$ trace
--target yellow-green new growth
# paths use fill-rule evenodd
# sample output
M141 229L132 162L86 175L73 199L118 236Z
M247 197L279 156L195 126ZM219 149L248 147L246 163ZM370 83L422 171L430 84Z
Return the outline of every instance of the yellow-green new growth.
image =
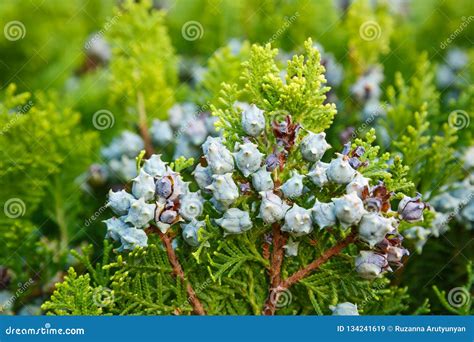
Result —
M142 100L144 109L147 114L148 118L167 118L167 110L174 104L174 89L177 83L177 61L164 21L164 13L153 9L150 0L138 2L127 0L122 6L115 9L115 15L119 18L106 34L112 46L111 71L110 81L112 86L112 101L130 107L132 112L137 114Z

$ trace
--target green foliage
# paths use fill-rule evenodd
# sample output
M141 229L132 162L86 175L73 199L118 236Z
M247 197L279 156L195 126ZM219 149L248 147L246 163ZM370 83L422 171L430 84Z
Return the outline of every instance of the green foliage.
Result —
M394 28L394 24L393 19L388 12L388 4L377 5L374 9L368 0L360 0L353 3L348 12L346 23L349 34L349 46L351 59L356 71L356 75L360 75L368 69L368 67L378 62L381 55L386 55L389 51L390 38Z
M10 85L2 95L0 107L0 125L2 129L0 136L0 144L6 148L0 149L0 185L1 189L0 202L4 210L0 219L0 229L4 246L1 256L0 264L8 268L12 273L13 285L33 278L34 284L28 291L41 294L48 291L48 284L67 263L67 253L70 246L84 234L84 223L80 217L85 211L82 201L83 194L77 179L86 167L94 160L98 137L96 133L83 131L78 123L80 119L79 115L67 108L58 107L58 97L53 94L38 94L34 97L27 93L15 95L15 85Z
M6 149L1 149L0 153L1 159L0 164L2 195L2 204L11 197L19 198L25 203L27 215L32 215L41 202L42 198L52 190L65 192L64 200L77 193L78 184L73 183L75 179L93 159L97 140L97 134L90 132L82 132L78 125L79 115L66 108L60 108L56 107L57 99L54 95L37 94L36 98L31 98L29 94L14 95L15 86L11 85L6 89L0 110L0 121L3 128L0 140L1 145L10 147ZM42 202L46 208L57 201ZM24 175L21 182L16 181L19 173ZM59 200L64 205L70 204Z
M397 156L392 157L389 152L381 153L380 146L373 145L376 139L375 129L371 129L366 134L365 139L356 138L352 144L352 147L355 148L359 146L363 147L365 151L364 155L360 158L362 162L366 162L368 165L361 169L361 173L368 178L382 180L390 191L405 192L409 192L414 188L414 184L407 176L409 171L409 167L403 164L401 158ZM391 157L393 160L389 164Z
M110 66L111 102L121 104L125 114L132 122L136 122L141 105L149 118L166 118L168 109L174 104L174 88L177 82L177 62L171 42L164 24L164 14L151 8L151 1L136 2L128 0L119 8L115 8L116 23L112 25L107 33L107 37L110 41L113 51L112 61Z
M473 305L474 298L471 293L471 290L474 285L474 269L472 260L467 263L466 268L467 281L465 285L461 287L457 287L450 290L449 294L446 297L446 292L439 290L435 284L433 287L434 292L445 309L456 315L472 315L474 312L474 303Z
M260 314L269 294L269 273L274 266L269 258L270 245L266 239L272 228L256 217L257 211L249 211L254 227L243 234L225 235L213 220L215 212L206 206L206 229L199 233L200 247L192 247L183 241L179 225L173 225L166 235L175 241L174 252L182 267L185 276L179 276L180 272L161 242L165 237L151 226L148 230L148 246L112 256L110 261L103 260L102 266L93 267L89 261L82 261L92 275L105 271L110 272L109 282L102 276L94 278L75 296L71 287L58 288L58 292L44 308L54 314L50 302L60 306L61 294L76 298L109 286L114 296L113 304L106 307L108 314L192 314L194 310L186 288L189 284L193 287L207 314ZM288 114L305 129L321 132L331 124L335 114L335 105L324 104L327 90L317 51L309 39L305 44L305 54L288 61L287 74L284 81L280 78L280 71L274 58L277 52L269 45L252 47L248 61L243 64L242 85L223 83L220 101L212 108L229 146L241 139L240 110L234 105L235 101L243 97L265 110L268 122L284 119ZM329 314L329 306L346 301L361 303L364 313L377 314L399 313L408 311L409 298L404 287L391 287L387 279L368 281L359 277L356 272L349 272L359 251L354 244L284 292L288 299L286 305L278 310L278 314ZM300 239L297 257L284 257L281 269L281 278L286 279L318 258L350 234L342 229L315 230L315 231ZM406 178L407 169L397 159L393 165L394 173L390 172L388 153L380 154L379 148L372 145L376 138L373 129L363 138L353 143L366 149L363 161L368 161L369 165L364 172L374 180L380 179L388 182L395 193L412 186ZM267 131L255 140L262 150L271 151L275 139L267 123ZM246 210L261 200L252 195L240 197L235 205ZM285 167L301 171L301 155L296 149ZM193 161L180 158L170 165L177 172L189 167ZM308 195L296 200L310 207L315 198ZM276 179L283 181L288 177L288 172L281 172ZM327 196L342 193L341 189L332 189ZM141 156L136 162L141 163Z
M216 51L209 59L207 66L207 70L200 85L198 90L201 95L200 103L209 103L214 105L218 105L219 95L221 88L222 82L232 83L236 83L242 86L239 82L243 67L242 66L242 62L248 58L250 51L250 46L246 41L238 53L239 54L234 54L229 46L224 47Z
M78 276L74 269L70 267L68 274L65 278L63 283L58 284L57 288L51 297L51 301L43 304L42 309L46 311L50 314L61 315L99 315L103 313L103 308L97 305L97 295L95 289L90 284L90 278L89 274Z
M86 3L79 0L64 1L60 0L43 1L38 0L23 2L13 1L1 1L0 6L0 16L2 20L2 31L8 23L15 23L9 30L13 40L6 39L2 36L0 43L0 84L4 87L13 82L17 83L22 90L29 90L41 88L61 87L75 69L79 68L84 55L82 49L88 35L98 29L97 24L103 21L113 5L114 0L93 0ZM64 49L65 45L71 48Z
M172 169L176 172L180 172L194 165L194 159L192 158L186 159L188 158L182 157L179 158L170 164L171 169Z
M474 121L474 85L470 85L463 89L457 99L452 101L448 104L447 109L450 113L448 116L448 123L455 127L460 128L455 132L458 138L456 142L456 147L461 148L474 145L474 130L470 129L471 126Z
M387 90L387 100L389 105L387 109L387 119L383 122L392 140L399 138L404 132L407 126L413 122L414 113L421 110L424 105L427 112L427 116L434 121L440 121L439 96L434 84L434 70L427 58L427 54L422 54L419 58L415 73L410 79L410 83L407 85L403 77L399 72L395 76L395 82L394 86L389 86ZM436 131L437 126L432 128Z
M220 107L211 106L213 114L219 118L216 127L223 129L224 136L229 138L229 146L233 146L235 136L241 135L239 109L234 106L235 101L241 98L250 98L252 102L265 111L268 121L278 120L282 121L286 115L291 115L294 121L302 124L303 128L316 132L321 132L330 126L336 113L335 104L324 103L329 88L324 86L326 82L323 73L324 69L320 64L320 56L318 51L312 47L312 42L309 38L305 43L305 54L293 57L288 63L284 81L280 76L280 71L275 60L277 52L268 43L265 47L254 45L251 50L249 60L243 64L244 69L242 74L243 88L239 87L236 83L232 84L224 83L221 90Z
M426 195L434 196L440 187L454 177L459 170L454 150L454 146L457 140L457 131L448 124L441 114L439 106L439 94L433 85L433 71L425 53L420 57L415 74L407 86L401 74L397 74L395 86L390 86L387 91L388 105L386 117L381 120L382 125L392 141L390 147L393 152L399 152L403 157L404 162L410 169L409 174L418 191Z
M242 1L223 0L219 1L211 0L197 0L193 1L177 0L171 5L164 3L163 7L168 10L167 20L173 42L180 54L191 56L209 56L217 49L227 44L230 39L242 37L252 43L265 44L271 42L273 46L282 48L286 51L291 51L301 47L295 43L303 42L308 36L313 37L333 50L337 50L340 54L344 54L344 50L339 42L345 39L347 32L341 32L341 25L340 14L331 0L310 1L306 0L286 1L271 1L267 0L257 1L246 0ZM196 39L189 41L183 37L183 28L190 22L197 22L202 26L199 30L202 34L196 35Z
M187 55L200 55L209 56L217 49L225 45L230 38L241 36L241 28L238 22L238 14L242 5L241 2L235 1L200 0L194 1L178 0L173 2L169 9L169 13L166 18L171 34L173 44L180 53ZM185 37L183 33L186 31L186 27L190 27L188 32L191 39ZM196 29L192 33L192 27ZM201 26L196 25L196 21Z
M0 265L7 268L13 279L8 291L16 291L16 285L33 279L33 285L16 300L14 312L33 299L50 297L51 283L61 279L71 262L67 250L102 233L98 217L107 209L103 206L90 216L97 202L83 196L80 176L98 157L98 133L86 130L92 127L94 112L106 108L114 114L115 126L99 133L104 142L121 130L147 124L154 118L166 119L168 110L177 101L194 101L213 112L230 148L244 135L240 123L241 109L235 106L236 100L254 103L265 111L267 122L282 121L288 114L305 129L317 132L326 131L335 119L336 107L328 103L326 82L319 54L308 39L302 48L299 43L310 36L344 65L345 77L342 86L331 90L330 99L338 98L339 119L327 134L335 151L340 148L339 133L348 127L360 125L360 103L349 100L352 82L374 64L383 66L386 84L392 84L386 93L387 116L377 121L379 138L388 151L375 145L376 137L372 128L351 143L353 147L362 146L366 152L360 159L369 164L358 170L373 183L381 179L398 200L403 193L421 192L429 200L462 174L458 155L473 144L474 100L474 50L469 51L469 62L449 89L437 91L432 61L443 63L445 41L456 34L449 47L470 47L473 28L463 15L471 0L447 1L429 0L410 3L409 14L393 13L392 2L352 1L347 10L336 7L332 0L261 1L241 0L120 1L112 14L113 1L30 1L19 6L14 2L1 2L0 15L5 22L20 21L27 30L22 40L0 40L0 82L4 88L0 96L0 205L19 198L21 218L0 217L1 240ZM178 224L171 231L186 278L175 277L160 238L151 235L148 248L121 254L112 252L112 244L72 252L78 262L42 309L51 314L191 314L193 310L185 287L191 283L208 314L260 314L268 295L270 262L265 249L269 227L261 225L239 236L222 236L222 230L212 223L220 215L211 204L205 203L206 229L199 233L200 246L194 249L183 242ZM472 314L472 301L456 309L447 300L451 288L460 287L469 292L472 287L472 263L465 267L465 259L473 259L466 241L472 241L472 233L454 225L444 238L428 241L423 255L412 256L405 269L396 273L397 279L362 280L351 270L357 250L354 245L291 288L289 304L279 309L278 314L329 314L329 306L344 301L357 302L362 314L439 313ZM302 240L297 258L285 258L282 269L283 279L309 263L347 235L337 230L316 231ZM96 31L112 45L111 64L85 72L87 61L83 48L86 38ZM178 57L174 50L200 64L212 53L203 79L194 90L192 85L178 83ZM292 153L277 180L285 182L292 168L307 174L300 153ZM309 192L326 201L345 191L340 185L321 190L308 183ZM253 140L262 152L271 152L275 146L274 136L269 132ZM193 160L180 158L169 166L188 177ZM259 199L255 196L240 196L238 206L247 210ZM198 24L197 40L189 39L184 32L188 23ZM16 93L12 80L23 90L54 89L55 93ZM238 53L226 44L233 38L246 39ZM453 128L461 114L472 124L457 130ZM285 52L303 51L282 66ZM308 206L314 198L308 194L294 202ZM419 225L430 227L434 215L431 211ZM400 232L415 224L402 223ZM280 57L274 47L284 48Z
M440 44L468 47L472 47L469 41L474 33L474 27L468 24L469 17L465 11L471 4L470 0L451 1L430 0L426 1L417 1L412 4L414 13L412 23L414 27L413 36L420 51L426 50L436 59L440 58L439 53ZM454 36L449 44L446 39Z

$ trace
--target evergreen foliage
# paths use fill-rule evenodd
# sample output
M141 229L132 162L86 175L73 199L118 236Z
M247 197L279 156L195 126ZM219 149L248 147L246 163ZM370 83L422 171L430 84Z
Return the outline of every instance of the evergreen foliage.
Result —
M107 34L113 50L113 58L110 66L111 74L111 98L113 102L117 102L126 109L126 115L130 111L136 118L139 114L141 105L149 118L165 118L167 111L174 102L174 90L177 80L177 62L171 42L164 24L164 13L152 9L151 1L147 0L137 3L133 1L125 1L121 7L115 9L115 15L119 17L116 25L112 25Z
M278 245L277 234L274 230L272 248L266 240L272 228L252 215L253 229L236 235L223 235L215 220L223 214L206 206L206 229L198 231L199 247L191 247L178 237L180 230L176 224L167 232L156 233L154 226L147 229L149 237L147 247L137 247L130 252L117 254L91 274L103 271L110 272L110 282L72 277L60 286L50 301L42 307L51 313L67 299L68 306L95 291L109 285L113 296L113 303L103 309L112 314L190 314L196 311L194 296L189 294L189 285L193 288L197 297L202 303L206 314L261 314L269 298L269 274L276 265L268 253L277 253ZM217 124L223 131L229 147L244 136L240 122L240 110L233 105L242 91L251 102L264 109L267 122L282 120L281 110L301 122L305 130L324 131L330 124L335 114L335 107L330 104L323 104L327 90L319 61L319 55L309 39L305 44L305 54L294 57L288 64L285 82L278 77L279 70L274 60L276 53L270 46L253 46L248 61L244 63L242 72L243 88L238 88L236 84L223 84L219 106L213 106L213 113L219 120ZM331 305L346 301L355 301L363 304L360 309L363 313L378 314L398 313L407 311L409 299L404 288L392 287L385 278L370 281L364 280L355 272L350 272L358 249L352 244L344 253L325 256L336 245L344 240L351 241L353 233L336 229L317 230L300 239L298 255L292 258L284 258L281 268L282 279L288 279L300 269L307 267L316 259L323 258L322 266L279 295L287 301L278 314L327 314ZM372 146L376 136L372 130L364 140L356 140L355 144L367 149L362 161L370 161L370 167L364 170L373 179L388 180L392 191L404 190L412 185L405 179L407 169L396 163L394 169L399 175L387 171L388 153L380 157L378 148ZM326 200L345 193L338 185L321 190L308 183L312 193L320 192L319 199ZM273 152L267 139L275 139L268 128L263 135L254 139L262 151ZM301 170L302 156L292 152L284 168L292 170ZM248 210L257 199L251 195L238 198L236 206ZM192 165L192 160L181 159L170 165L176 173ZM180 277L170 253L175 253L184 272L184 277ZM307 194L294 201L303 206L313 201ZM280 173L282 184L290 178L290 171ZM175 248L171 247L170 239L175 239ZM69 310L84 310L73 306ZM318 120L306 118L316 116ZM82 286L74 286L77 281Z

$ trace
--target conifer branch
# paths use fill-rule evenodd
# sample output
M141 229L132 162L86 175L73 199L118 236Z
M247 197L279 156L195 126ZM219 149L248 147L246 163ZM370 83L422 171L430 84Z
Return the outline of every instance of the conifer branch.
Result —
M263 314L268 315L274 315L276 310L276 305L278 301L278 297L280 293L288 289L295 284L309 275L334 256L340 253L349 245L354 242L357 236L357 231L354 227L350 234L344 239L326 251L318 258L296 272L286 279L282 281L280 276L282 257L281 255L281 260L274 259L272 254L272 268L271 272L273 272L273 279L271 276L271 289L263 310ZM273 246L276 250L277 245ZM280 248L283 249L283 243Z
M354 242L357 236L357 231L353 228L350 234L344 239L326 251L318 258L303 268L302 268L286 279L280 283L280 287L282 290L287 289L309 275L332 257L340 253L349 245Z
M138 123L140 134L144 142L146 154L147 158L154 154L154 149L153 145L148 129L147 117L144 98L142 93L139 91L137 94L137 107L139 118L139 123Z
M270 274L270 288L269 295L266 302L264 307L263 314L268 315L273 315L276 309L276 303L275 296L278 293L274 293L274 289L279 288L281 281L281 267L283 262L284 254L284 250L283 246L285 245L287 238L285 234L281 232L281 228L279 224L275 223L272 227L272 241L273 247L271 257L271 264L269 272Z
M192 306L195 314L200 315L204 315L206 314L202 304L198 298L194 290L189 282L185 278L185 274L172 246L172 240L170 236L161 232L158 228L152 227L154 231L158 233L165 247L167 253L168 259L172 267L174 275L179 278L184 282L186 282L186 289L188 296L188 300Z

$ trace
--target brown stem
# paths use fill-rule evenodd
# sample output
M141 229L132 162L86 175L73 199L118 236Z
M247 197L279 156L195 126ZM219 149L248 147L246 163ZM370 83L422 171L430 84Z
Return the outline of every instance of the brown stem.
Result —
M324 252L320 257L301 269L296 272L288 278L283 281L279 286L283 289L287 289L307 276L317 269L326 262L332 257L338 254L356 239L357 232L354 229L347 237L334 246Z
M284 250L283 246L285 245L287 238L281 231L281 228L279 224L275 223L272 227L272 241L273 247L271 257L271 264L269 272L270 274L270 288L269 295L266 301L263 311L263 315L273 315L276 309L276 305L277 301L275 295L275 294L274 289L278 288L281 282L281 267L283 262L284 254Z
M140 134L144 141L146 156L148 159L154 153L154 149L150 135L148 129L147 117L144 98L142 93L138 91L137 96L137 106L139 118L139 125L138 123Z
M279 294L288 289L295 284L309 275L332 257L338 254L356 239L357 235L357 232L354 228L347 237L326 251L318 258L306 266L302 268L283 281L281 281L277 284L272 284L272 287L263 311L267 315L274 315Z
M163 233L157 229L160 237L165 247L168 257L170 263L172 267L174 275L180 278L184 282L186 282L186 288L188 296L188 299L192 306L195 314L200 315L206 315L205 311L202 305L190 283L186 281L184 272L172 246L172 239L168 235Z

